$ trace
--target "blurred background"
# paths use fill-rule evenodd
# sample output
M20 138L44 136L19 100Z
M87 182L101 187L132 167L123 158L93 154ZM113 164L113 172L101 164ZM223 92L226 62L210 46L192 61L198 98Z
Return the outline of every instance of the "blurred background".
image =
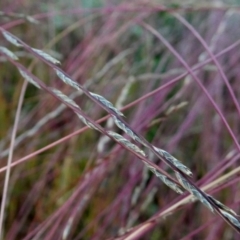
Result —
M123 112L129 125L153 144L169 152L192 170L194 182L240 214L239 167L240 148L236 144L240 136L240 113L239 109L240 89L240 54L240 0L212 1L186 1L136 0L132 1L102 0L35 1L23 0L0 0L0 25L32 47L46 51L61 62L61 68L90 91L102 95ZM158 221L151 221L151 226L132 239L208 239L239 239L239 235L218 216L213 214L200 203L187 202L179 207L173 207L186 196L179 196L155 177L137 157L107 137L94 130L86 129L73 112L48 93L26 83L17 70L4 55L0 54L0 183L3 190L5 173L17 107L22 95L23 99L15 140L10 178L6 199L5 215L3 225L5 239L97 239L127 239L127 231L132 228L133 233L155 216ZM57 88L73 99L94 122L108 114L86 96L62 83L51 68L25 50L12 45L1 35L0 44L12 51L19 57L19 62L50 87ZM174 177L173 171L141 146L150 159L166 172ZM105 129L122 133L109 118L100 123ZM187 72L186 65L193 70L203 87ZM171 46L171 51L156 34L161 34ZM209 95L220 110L220 115L209 99ZM232 136L223 121L227 121L232 131ZM171 215L165 216L163 211L170 211ZM213 63L209 50L215 57ZM173 54L176 50L180 58Z

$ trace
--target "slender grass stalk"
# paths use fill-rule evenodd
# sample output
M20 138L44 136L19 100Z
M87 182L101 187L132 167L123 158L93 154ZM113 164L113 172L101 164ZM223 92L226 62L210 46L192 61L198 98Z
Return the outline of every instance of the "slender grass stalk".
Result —
M5 181L4 182L3 192L1 205L0 220L0 238L1 240L3 236L4 226L4 217L5 209L7 198L9 182L10 177L12 158L13 160L14 145L17 132L21 111L25 93L28 83L25 81L22 86L21 93L20 92L19 100L16 113L13 130L11 138L10 148L6 169Z

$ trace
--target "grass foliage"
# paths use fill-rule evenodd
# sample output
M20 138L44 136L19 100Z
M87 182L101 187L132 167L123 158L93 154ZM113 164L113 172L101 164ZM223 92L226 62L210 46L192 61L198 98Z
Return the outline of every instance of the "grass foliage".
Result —
M1 195L0 236L4 239L47 239L77 240L84 239L185 239L239 239L240 228L239 207L240 199L239 188L240 130L239 126L240 112L239 29L240 9L234 1L205 2L145 1L80 1L67 1L30 2L25 1L0 2L0 56L1 65L0 78L0 173L2 191Z

